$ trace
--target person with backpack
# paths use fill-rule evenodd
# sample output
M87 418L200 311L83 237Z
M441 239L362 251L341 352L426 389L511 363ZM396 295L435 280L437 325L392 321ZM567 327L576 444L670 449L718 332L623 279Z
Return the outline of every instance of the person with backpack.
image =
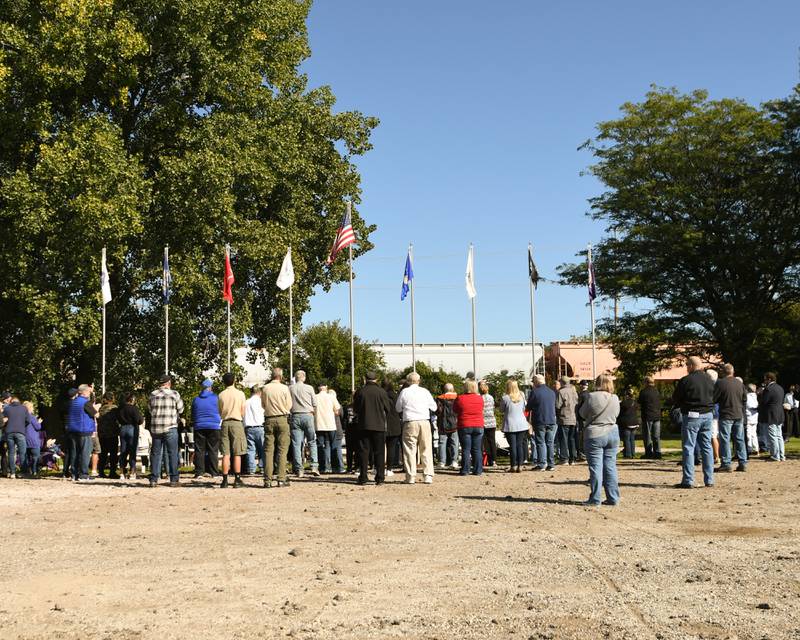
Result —
M439 468L451 467L458 470L458 458L459 448L457 418L453 405L457 397L452 383L445 383L444 392L438 396L436 401L437 407L436 411L438 435L439 436L438 445Z

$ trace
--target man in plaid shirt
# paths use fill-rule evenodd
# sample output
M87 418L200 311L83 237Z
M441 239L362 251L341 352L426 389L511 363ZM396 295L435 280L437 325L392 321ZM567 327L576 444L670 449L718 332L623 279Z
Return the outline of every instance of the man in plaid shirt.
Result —
M160 476L162 460L162 452L166 447L167 465L171 487L177 487L179 479L179 466L178 445L179 441L178 428L179 418L184 409L184 403L179 393L171 388L172 382L171 377L167 375L161 378L159 388L152 392L149 398L150 430L152 437L152 452L150 458L151 471L149 485L155 487Z

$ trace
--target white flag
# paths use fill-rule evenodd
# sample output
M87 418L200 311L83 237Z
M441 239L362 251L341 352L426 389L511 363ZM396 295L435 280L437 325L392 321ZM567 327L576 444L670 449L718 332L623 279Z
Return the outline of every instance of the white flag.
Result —
M474 281L473 247L470 244L468 255L465 280L467 294L470 299L476 297L476 291Z
M106 261L106 249L102 248L101 265L101 285L102 301L104 306L111 301L112 297Z
M291 246L287 251L283 261L279 275L276 282L277 286L282 290L286 290L293 285L295 278L291 256Z

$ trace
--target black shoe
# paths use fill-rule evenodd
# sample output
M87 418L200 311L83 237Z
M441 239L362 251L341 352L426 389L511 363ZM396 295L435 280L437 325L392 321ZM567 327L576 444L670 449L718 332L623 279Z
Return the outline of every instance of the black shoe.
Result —
M746 465L742 464L740 464L736 467L735 471L738 472L746 472Z
M246 486L240 476L236 476L233 484L233 488L238 488Z
M607 499L600 504L607 506L617 506L618 502L613 502Z
M156 481L151 479L148 486L151 488L153 488L157 486L157 482Z
M116 474L110 474L108 477L108 478L113 480L120 479L120 475L115 473Z
M179 482L177 481L170 481L169 486L173 488L175 488L179 487Z
M694 489L694 487L695 486L682 483L677 483L679 484L673 485L674 488L679 489Z
M549 466L545 468L545 471L554 471L555 469L555 467L553 466Z
M263 484L264 488L271 488L272 486L272 484L271 480L268 479L264 479Z
M356 484L361 486L366 485L368 484L368 480L364 479L358 479Z
M227 475L225 476L224 476L222 481L220 485L220 488L228 488L229 484L228 477Z
M725 473L732 472L733 468L729 465L722 465L716 469L715 468L715 472L720 473Z

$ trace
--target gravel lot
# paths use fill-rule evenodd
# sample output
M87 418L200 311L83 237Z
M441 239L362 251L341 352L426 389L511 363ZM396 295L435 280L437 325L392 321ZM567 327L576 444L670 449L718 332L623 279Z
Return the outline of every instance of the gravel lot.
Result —
M753 461L748 473L719 475L715 489L675 490L671 486L680 479L675 461L620 461L622 502L618 507L584 508L586 466L558 467L555 472L510 474L490 470L480 478L438 474L434 485L402 485L398 474L382 487L356 487L352 475L298 480L288 488L261 490L259 478L247 478L249 488L222 490L189 482L176 489L102 481L79 486L60 479L0 481L0 532L4 560L0 574L0 638L94 638L119 640L154 638L441 638L800 638L800 549L798 496L800 460L777 464Z

